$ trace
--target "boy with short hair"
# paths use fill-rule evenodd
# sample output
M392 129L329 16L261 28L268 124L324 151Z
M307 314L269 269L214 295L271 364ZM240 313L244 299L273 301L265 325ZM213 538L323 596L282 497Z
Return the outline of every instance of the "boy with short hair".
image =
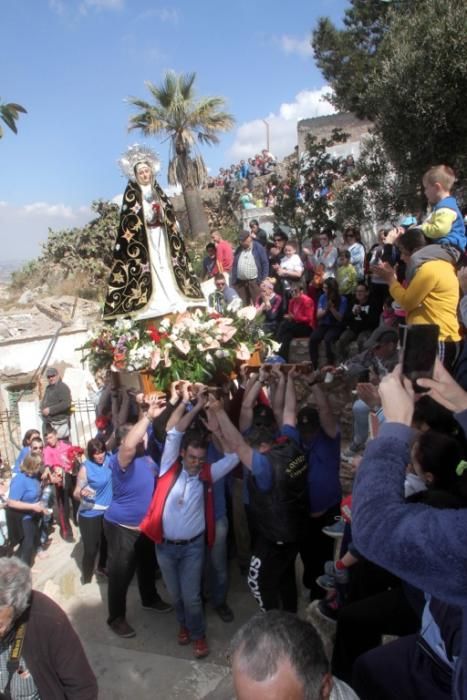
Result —
M432 207L432 211L425 221L419 228L428 242L426 246L412 254L406 270L406 280L410 281L420 266L429 260L443 260L456 266L467 245L464 221L456 200L450 193L456 178L453 170L447 165L437 165L430 168L423 176L423 183L425 194Z
M351 263L351 253L347 250L343 250L339 252L338 261L338 266L336 274L336 278L340 294L348 296L354 294L357 286L358 279L356 269Z
M462 252L465 248L467 243L463 218L455 197L450 194L456 178L452 168L445 165L438 165L430 168L423 176L423 184L426 197L432 207L432 211L426 220L420 227L426 237L436 243L441 244L449 244L455 246Z

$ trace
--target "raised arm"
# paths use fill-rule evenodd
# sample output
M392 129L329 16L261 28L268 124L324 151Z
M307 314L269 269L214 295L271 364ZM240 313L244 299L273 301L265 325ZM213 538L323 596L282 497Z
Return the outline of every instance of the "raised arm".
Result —
M294 381L296 374L296 370L294 366L288 372L286 384L284 406L281 424L284 425L296 426L297 416L296 395Z
M185 412L175 425L175 430L180 433L185 433L198 414L206 407L207 401L207 387L206 390L202 390L198 392L196 403L189 412ZM186 402L189 393L185 389L182 394L182 400L183 408L186 408L185 400Z
M212 402L211 408L214 412L218 422L223 438L228 446L230 452L235 452L238 456L240 460L245 466L251 470L253 459L253 449L247 444L242 435L233 424L230 420L219 402Z
M285 396L286 377L278 365L273 365L271 373L274 380L273 389L271 393L271 404L277 425L281 425L283 420L283 415Z
M323 431L331 438L335 438L338 431L337 421L332 410L327 396L318 383L314 383L311 387L311 392L317 408L319 416L320 425Z
M259 393L262 385L259 374L254 373L249 377L242 401L239 419L239 430L243 433L251 427L253 419L253 409L256 404Z
M122 469L126 469L135 457L138 444L142 441L147 431L149 424L165 409L165 398L150 396L147 403L149 404L148 408L140 419L129 431L125 437L118 451L118 461L119 465Z

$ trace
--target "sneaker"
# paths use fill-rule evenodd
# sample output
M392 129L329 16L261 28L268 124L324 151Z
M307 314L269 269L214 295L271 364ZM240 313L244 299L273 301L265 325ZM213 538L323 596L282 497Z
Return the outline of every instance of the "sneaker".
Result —
M111 630L120 637L125 638L132 638L136 636L135 630L130 626L124 618L119 617L114 620L108 624Z
M195 658L200 659L205 657L209 655L209 648L205 637L194 641L193 648L193 653Z
M349 573L348 569L337 569L334 561L326 561L324 567L324 573L329 576L333 577L335 579L335 583L342 585L347 584L349 579Z
M179 645L188 645L191 641L191 639L189 631L185 626L180 626L177 639Z
M233 611L231 609L227 604L228 603L224 603L214 608L215 611L222 621L227 623L233 621L234 617Z
M330 601L322 599L318 603L316 609L320 616L324 618L329 621L336 623L337 621L339 606L336 599Z
M165 602L160 598L159 598L149 604L142 604L143 609L153 611L159 613L168 613L173 610L173 606Z
M339 538L343 536L345 527L345 522L340 516L336 517L336 522L332 525L328 525L322 528L322 532L326 535L335 539Z
M323 589L327 591L330 590L334 590L336 587L336 581L335 577L327 574L323 574L316 579L316 583Z

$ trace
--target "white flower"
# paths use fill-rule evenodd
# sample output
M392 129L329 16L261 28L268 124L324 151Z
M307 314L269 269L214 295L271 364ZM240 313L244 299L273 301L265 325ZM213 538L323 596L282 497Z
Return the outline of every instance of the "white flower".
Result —
M226 358L229 356L229 352L225 350L219 349L217 350L216 350L214 354L216 358L221 359Z
M171 322L169 318L164 318L160 323L160 329L162 329L165 331L166 331L170 328L171 324Z
M256 317L257 311L256 313L256 308L253 306L249 306L239 309L238 309L236 313L238 318L243 318L250 321L254 319Z
M211 354L210 353L206 353L205 358L207 363L210 364L214 364L214 360Z

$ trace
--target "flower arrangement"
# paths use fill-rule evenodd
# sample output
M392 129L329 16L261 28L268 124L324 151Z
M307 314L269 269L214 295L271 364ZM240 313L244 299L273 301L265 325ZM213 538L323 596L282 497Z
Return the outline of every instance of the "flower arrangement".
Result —
M82 346L83 362L87 360L93 372L101 368L151 373L155 385L164 390L174 381L181 379L206 383L222 375L230 375L238 362L248 362L256 349L265 355L277 350L278 344L262 331L261 321L253 307L246 307L236 311L230 310L223 315L198 309L178 315L173 319L166 317L157 326L128 319L119 319L113 324L106 323L95 329L90 339Z

